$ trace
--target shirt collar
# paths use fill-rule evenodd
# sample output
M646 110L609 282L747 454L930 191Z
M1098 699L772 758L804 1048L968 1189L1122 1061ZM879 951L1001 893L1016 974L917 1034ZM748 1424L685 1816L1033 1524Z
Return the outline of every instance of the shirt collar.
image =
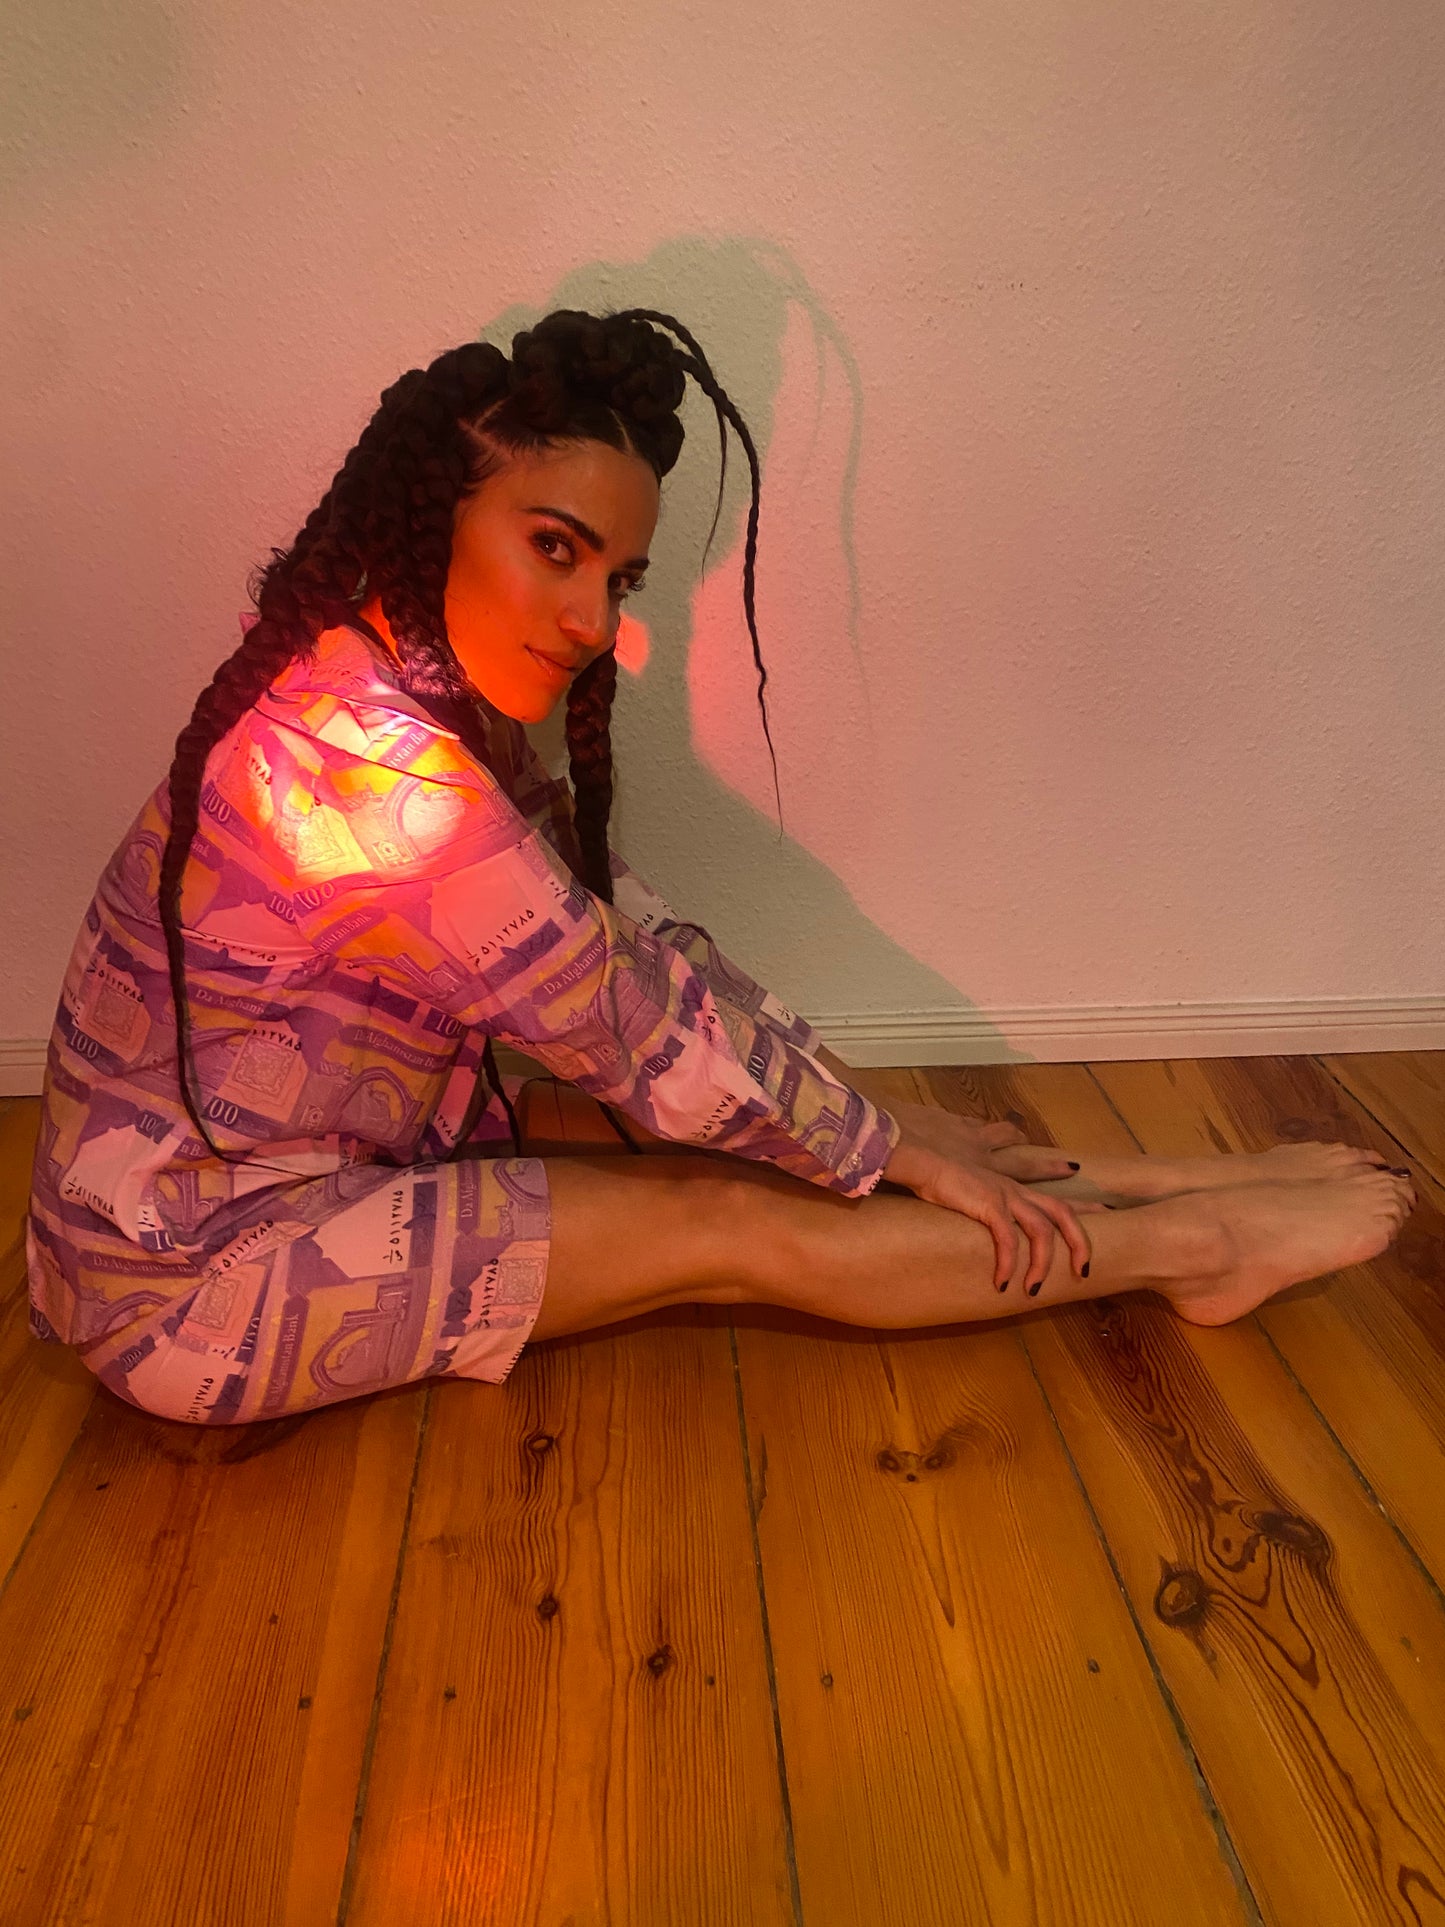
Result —
M256 705L275 719L344 748L367 760L386 761L384 744L393 737L400 717L442 738L459 742L457 733L441 724L422 703L402 686L400 665L364 632L344 623L320 632L314 656L297 655L276 677ZM523 734L522 725L479 696L478 706L489 748L501 764L505 781L518 761L516 738ZM373 745L378 754L367 756Z

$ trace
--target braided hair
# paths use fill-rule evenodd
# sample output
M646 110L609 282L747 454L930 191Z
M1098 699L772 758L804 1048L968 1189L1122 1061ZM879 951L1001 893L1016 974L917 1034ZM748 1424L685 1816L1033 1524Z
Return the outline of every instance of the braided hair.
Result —
M685 434L677 413L690 374L715 406L721 446L721 476L709 547L722 509L729 422L746 450L753 485L745 549L744 606L759 676L758 697L770 753L773 749L763 694L766 678L755 623L754 594L760 475L753 439L692 335L675 318L646 308L602 314L559 309L513 337L511 359L491 343L467 342L404 374L382 393L377 410L292 543L255 574L250 591L258 613L237 650L220 666L178 737L168 779L170 826L160 868L158 901L176 1017L178 1073L184 1106L209 1151L238 1162L213 1141L199 1113L194 1092L181 914L184 869L197 830L207 757L292 660L313 660L321 632L344 622L370 629L358 616L362 603L376 596L396 643L403 687L496 776L478 695L449 644L444 613L455 509L513 457L587 438L645 459L660 482L677 461ZM566 702L566 738L573 798L572 845L565 858L586 887L609 904L614 901L606 838L613 794L610 716L616 685L616 653L609 649L572 680ZM487 1084L479 1077L449 1157L460 1156L492 1089L502 1101L517 1155L522 1143L514 1110L500 1082L489 1036L482 1051ZM631 1150L640 1150L608 1106L602 1108ZM685 345L680 349L652 324L669 329Z

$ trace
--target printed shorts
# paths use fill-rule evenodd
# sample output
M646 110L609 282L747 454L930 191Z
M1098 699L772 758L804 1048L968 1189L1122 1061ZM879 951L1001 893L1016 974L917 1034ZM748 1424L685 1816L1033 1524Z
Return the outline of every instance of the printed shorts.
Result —
M540 1311L550 1251L551 1203L545 1164L539 1156L470 1157L393 1169L361 1164L337 1176L354 1191L317 1223L287 1213L285 1190L267 1196L267 1215L196 1274L197 1284L105 1337L77 1347L90 1369L117 1395L159 1417L204 1424L238 1424L296 1414L412 1381L445 1375L501 1383L517 1361ZM314 1216L314 1186L306 1185L307 1214Z

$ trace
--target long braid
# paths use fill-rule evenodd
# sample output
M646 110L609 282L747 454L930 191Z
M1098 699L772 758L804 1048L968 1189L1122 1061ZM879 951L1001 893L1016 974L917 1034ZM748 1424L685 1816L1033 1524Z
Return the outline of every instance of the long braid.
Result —
M186 860L199 826L207 755L292 660L313 654L322 629L346 621L382 640L358 614L361 600L377 597L396 644L404 687L496 775L483 709L446 636L445 598L456 506L511 457L590 437L643 457L661 481L677 461L684 435L677 411L690 373L709 396L718 419L722 461L715 531L726 477L726 422L732 422L748 455L753 485L745 554L744 603L760 678L758 696L771 755L773 748L762 691L766 682L754 617L754 574L760 476L752 438L691 334L669 315L638 309L600 317L563 309L513 337L511 360L491 344L464 343L394 382L289 551L276 550L253 590L259 618L199 699L177 743L170 774L171 826L162 862L159 901L176 1012L180 1086L186 1110L211 1153L236 1162L211 1139L192 1096L191 1027L185 989L181 899ZM608 651L572 682L567 698L566 735L575 798L569 861L595 896L613 902L607 838L613 791L609 716L616 689L616 653ZM491 1091L500 1097L519 1156L521 1135L486 1037L479 1075L450 1156L461 1156ZM641 1149L605 1104L613 1126L633 1152ZM683 354L651 325L668 326L687 346Z
M420 445L433 451L438 438L438 396L454 430L458 402L482 408L506 391L507 362L496 349L468 343L439 357L428 370L410 370L383 392L379 408L289 550L276 550L253 591L260 617L197 700L190 720L178 737L169 777L171 821L161 867L158 901L176 1015L179 1087L185 1107L207 1149L229 1162L243 1161L216 1144L202 1119L193 1095L192 1029L185 987L181 897L185 866L197 830L207 756L292 660L313 654L321 629L347 615L362 583L386 596L394 578L407 574L407 543L430 524L443 526L448 545L454 501L468 481L467 458L458 435L452 497L421 487L394 451ZM401 652L409 689L428 706L462 697L468 685L439 625L435 636L407 621ZM468 749L490 768L492 760L481 729L472 729ZM521 1139L506 1095L500 1091L517 1144Z
M204 772L210 749L221 740L306 644L296 625L297 604L286 575L273 563L255 592L259 617L195 703L190 720L178 736L168 780L169 826L158 882L158 906L165 942L176 1021L179 1083L184 1105L203 1142L217 1155L226 1156L212 1140L201 1119L190 1087L191 1027L184 972L184 941L181 925L181 895L186 862L198 828ZM310 553L333 510L334 487L307 519L288 553L298 567Z

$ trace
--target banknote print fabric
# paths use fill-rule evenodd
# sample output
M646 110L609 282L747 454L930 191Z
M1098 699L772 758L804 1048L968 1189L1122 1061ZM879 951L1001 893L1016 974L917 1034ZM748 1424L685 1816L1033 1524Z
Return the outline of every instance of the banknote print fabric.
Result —
M155 896L170 811L165 782L148 799L105 868L68 963L50 1042L27 1233L32 1330L74 1347L107 1386L144 1409L192 1422L235 1423L288 1414L422 1377L451 1374L501 1383L521 1353L543 1301L552 1221L545 1163L513 1154L505 1111L492 1096L459 1156L450 1159L491 1036L668 1139L760 1161L849 1197L873 1190L899 1137L897 1121L840 1083L816 1059L818 1033L727 959L702 927L684 921L613 851L614 905L585 890L566 863L571 793L546 773L519 723L484 704L493 774L400 687L397 666L371 638L347 625L325 632L311 658L293 662L211 753L181 901L196 1104L224 1158L198 1139L179 1094L174 1010Z

